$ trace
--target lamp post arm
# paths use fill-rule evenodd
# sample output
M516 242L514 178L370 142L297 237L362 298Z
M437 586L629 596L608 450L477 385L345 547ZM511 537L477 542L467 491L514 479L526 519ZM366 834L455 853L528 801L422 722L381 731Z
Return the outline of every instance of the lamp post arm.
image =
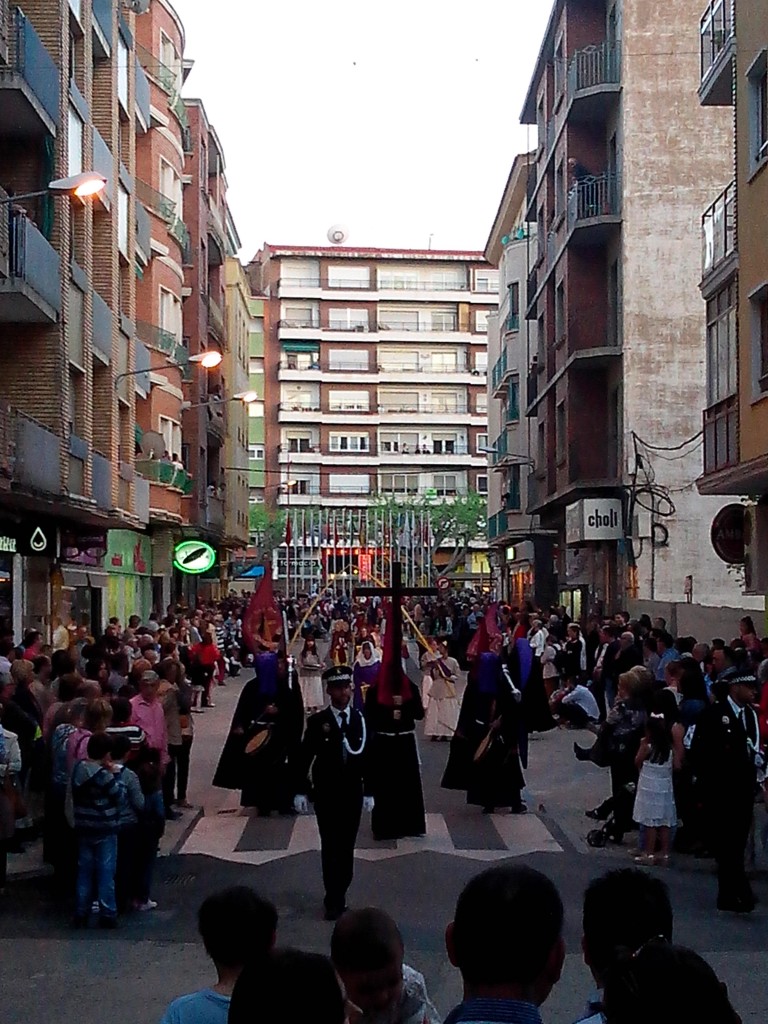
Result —
M46 189L36 191L22 194L8 196L0 199L0 206L5 206L22 201L45 196L49 194L49 190Z

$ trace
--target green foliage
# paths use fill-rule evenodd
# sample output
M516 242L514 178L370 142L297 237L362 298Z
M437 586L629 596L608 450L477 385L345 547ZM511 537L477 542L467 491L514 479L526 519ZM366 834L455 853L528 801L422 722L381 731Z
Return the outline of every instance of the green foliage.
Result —
M394 520L404 512L414 512L418 524L422 514L429 519L432 535L432 557L442 547L453 545L453 553L446 571L450 571L464 559L469 544L476 540L486 540L487 504L485 498L475 492L450 499L419 497L404 500L389 496L377 498L371 505L385 514L391 512Z
M285 510L272 508L263 503L250 506L249 516L250 520L250 534L255 538L256 544L261 550L262 554L271 556L273 550L279 546L285 538L286 520Z

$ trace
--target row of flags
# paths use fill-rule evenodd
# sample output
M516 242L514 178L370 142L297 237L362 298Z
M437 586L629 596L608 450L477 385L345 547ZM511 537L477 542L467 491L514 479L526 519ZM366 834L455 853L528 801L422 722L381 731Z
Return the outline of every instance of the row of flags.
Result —
M386 546L409 547L415 543L431 547L434 542L434 534L428 515L422 510L394 511L390 509L339 510L335 509L287 509L284 544L297 547L332 546Z

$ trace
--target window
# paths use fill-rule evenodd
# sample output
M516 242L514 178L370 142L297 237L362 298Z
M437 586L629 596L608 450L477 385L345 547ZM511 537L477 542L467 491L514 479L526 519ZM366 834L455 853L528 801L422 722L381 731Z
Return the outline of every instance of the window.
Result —
M181 427L179 423L167 417L161 415L159 418L159 431L162 435L164 440L165 450L171 455L180 453L181 449Z
M711 407L737 392L737 303L735 286L731 284L707 302L707 406Z
M474 291L484 293L497 293L499 285L499 271L492 269L479 269L474 271Z
M445 454L452 455L466 450L466 443L459 445L456 433L436 433L432 435L432 452L435 454Z
M520 390L519 379L512 379L508 385L506 407L506 422L517 422L520 418L520 401L519 394Z
M433 391L431 397L431 403L428 410L432 412L455 413L466 411L462 406L466 405L460 398L459 394L455 392L445 392Z
M415 350L399 349L391 349L379 348L376 353L380 370L387 371L418 372L419 368L419 352Z
M284 385L281 391L281 402L284 408L295 410L315 410L319 409L319 389L310 385Z
M418 493L419 487L419 478L418 474L382 474L380 478L380 490L382 493L405 494L414 494Z
M265 410L265 406L263 401L256 401L248 404L247 406L249 418L264 418Z
M264 459L265 455L265 450L263 445L248 445L249 460L254 461L260 461Z
M128 234L129 212L129 197L122 185L119 185L117 193L118 203L117 202L118 214L118 243L119 251L126 261L128 260Z
M387 307L379 306L379 330L422 331L455 331L457 327L457 314L454 307L404 307Z
M328 355L328 367L329 371L359 371L364 372L368 370L369 366L369 359L368 352L364 349L350 349L330 349Z
M408 391L381 391L379 394L379 401L380 411L385 412L418 412L419 408L419 393Z
M768 50L764 50L758 57L748 72L749 96L750 137L750 156L753 169L768 160Z
M166 289L160 288L160 327L174 337L178 343L182 340L182 310L181 303L176 295Z
M329 390L329 411L369 411L370 405L370 396L367 391L339 390Z
M70 281L69 290L69 311L67 325L67 338L69 359L79 367L84 369L84 342L83 338L84 322L84 293Z
M488 365L488 356L487 349L479 352L475 353L473 370L477 374L486 374Z
M487 334L489 310L476 310L474 315L475 319L475 333L483 334Z
M560 402L556 408L556 457L558 464L565 460L566 439L566 411L565 402Z
M327 278L328 288L368 289L370 285L370 267L353 264L332 264L327 267Z
M419 443L419 434L415 432L392 431L394 432L384 432L380 433L379 447L381 454L390 454L394 453L407 454L414 453L418 447Z
M341 494L368 494L370 491L370 478L368 474L337 474L331 473L329 476L329 492Z
M264 361L262 357L256 358L250 357L248 364L248 370L249 376L263 374L264 372Z
M467 286L467 278L465 269L461 266L441 267L400 267L396 269L386 268L378 269L378 290L404 290L437 291L465 290Z
M458 494L458 479L456 474L435 474L433 477L433 487L437 492L438 496L452 496Z
M565 199L566 195L565 182L564 165L562 159L557 164L555 175L555 218L557 218L565 212Z
M475 403L475 413L479 415L483 415L487 414L488 403L487 402L487 392L481 392L476 396Z
M289 489L285 487L288 478L282 481L284 487L286 492L289 490L291 494L305 495L316 495L320 493L319 478L316 474L297 474L292 471L290 479L295 482L295 486Z
M124 110L128 112L128 77L129 61L128 48L120 33L118 36L117 59L117 90L118 98Z
M84 124L74 107L70 105L68 116L68 175L80 174L83 169L83 144Z
M307 453L311 451L313 446L313 441L311 432L293 432L286 435L283 444L283 449L291 453Z
M476 450L477 454L484 455L488 453L484 450L489 447L488 438L488 433L481 433L476 436Z
M367 434L344 435L331 433L329 438L331 452L369 452L369 438Z
M450 372L456 372L459 368L458 351L449 349L444 351L434 351L430 353L430 360L429 369L433 372L441 373Z
M318 350L299 352L289 352L284 350L281 362L282 367L289 370L300 370L304 371L312 369L319 369L319 348Z
M160 61L171 73L173 80L170 84L173 91L178 91L178 82L181 70L179 58L175 47L172 41L165 33L161 31L160 38Z
M180 216L182 211L183 197L181 180L175 168L167 161L161 158L160 161L160 192L175 204L174 216Z
M555 96L557 102L563 93L566 76L566 70L564 56L563 40L562 36L557 43L554 56L554 74Z
M317 303L313 302L302 303L298 302L282 303L281 312L281 326L298 328L319 327L319 307Z
M343 331L367 331L369 327L369 315L367 309L342 308L344 309L332 308L329 311L329 329Z
M303 285L309 287L320 287L320 268L318 260L304 260L292 259L282 261L280 271L281 283L290 286Z
M488 476L484 474L479 474L476 478L476 485L477 493L484 495L488 493Z
M505 511L520 511L522 507L521 498L521 465L514 465L509 468L507 476L507 481L508 489L505 498Z
M565 292L564 283L557 284L555 295L555 327L556 343L559 344L565 339L566 331Z
M507 331L515 331L519 330L520 324L520 287L519 282L511 282L508 287L508 309L506 327Z
M766 283L754 294L750 296L752 340L753 351L757 354L758 364L761 370L760 387L761 391L768 391L768 283Z

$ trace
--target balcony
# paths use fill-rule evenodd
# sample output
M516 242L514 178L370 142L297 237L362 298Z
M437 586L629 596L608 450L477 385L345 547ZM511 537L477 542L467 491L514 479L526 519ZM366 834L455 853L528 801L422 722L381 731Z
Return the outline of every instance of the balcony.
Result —
M56 323L61 310L61 269L59 255L23 211L10 207L0 208L0 216L9 216L8 278L0 281L0 322L35 323Z
M178 491L187 496L191 494L193 489L193 479L189 473L168 461L156 460L137 460L135 467L137 473L152 483Z
M150 51L137 43L136 52L140 65L149 77L153 80L170 96L176 85L176 74Z
M147 266L151 257L151 228L150 217L143 203L137 200L135 204L135 225L137 256L140 262Z
M469 410L467 401L457 402L449 406L439 402L425 402L420 404L408 405L383 402L379 402L378 411L383 415L389 415L399 417L409 417L415 414L451 416L462 415L466 416Z
M150 122L151 92L148 78L145 71L136 57L135 65L136 83L135 89L136 105L136 115L137 125L140 132L144 133L149 130Z
M433 333L450 333L459 331L457 318L450 317L437 322L387 321L379 321L378 326L379 332L391 332L398 331L402 332Z
M221 216L215 204L213 197L208 195L207 232L209 237L208 254L208 267L223 265L226 255L226 236Z
M0 476L20 490L56 495L61 495L61 459L59 438L49 430L13 407L2 405L0 409Z
M500 397L500 392L506 380L508 374L514 368L509 365L507 350L504 349L495 364L492 370L491 380L492 386L491 390L494 397Z
M488 518L487 523L487 534L489 542L495 540L507 532L507 518L506 511L503 510Z
M111 51L113 30L113 22L114 0L93 0L93 8L94 22L102 34L108 46L108 52L103 56L108 57Z
M105 362L109 364L112 358L114 318L110 307L98 293L94 291L93 296L93 345L94 353Z
M174 114L179 122L182 132L189 131L190 127L186 107L183 99L179 93L175 91L169 104L169 108Z
M225 339L225 327L222 309L210 295L205 295L205 300L208 312L208 326L209 330L217 340L223 343Z
M182 219L175 215L169 225L168 233L179 245L183 253L187 254L190 244L190 237L188 229Z
M112 465L109 459L94 451L92 458L92 493L97 506L100 510L109 511L113 508L112 491Z
M156 325L141 321L136 321L136 334L140 341L149 348L153 349L162 353L183 369L188 363L189 355L186 346L179 342L173 333Z
M60 92L58 68L29 20L18 7L11 7L10 13L8 66L0 67L0 136L20 138L36 138L55 134L60 121Z
M733 0L713 0L707 5L700 22L701 81L699 88L699 97L702 105L713 106L727 106L733 104L733 63L736 51L734 7Z
M736 465L739 460L738 426L739 427L738 396L732 396L704 411L704 474L710 474Z
M206 524L209 528L218 532L224 530L225 518L225 510L223 498L209 494L207 497L206 516Z
M171 199L160 192L147 183L136 180L136 197L150 211L170 225L176 220L176 203Z
M222 443L226 440L226 425L225 408L222 403L214 401L209 401L206 405L206 424L207 434Z
M595 123L605 118L616 95L620 91L621 75L621 53L618 45L606 42L601 44L587 47L574 53L568 65L567 94L570 107L568 117L570 121Z
M571 245L590 247L604 244L615 229L621 222L619 188L616 174L604 173L596 176L590 176L578 182L569 192L567 204L568 229Z
M708 291L722 285L736 268L737 257L736 248L736 190L735 183L731 182L704 214L702 220L702 289Z

